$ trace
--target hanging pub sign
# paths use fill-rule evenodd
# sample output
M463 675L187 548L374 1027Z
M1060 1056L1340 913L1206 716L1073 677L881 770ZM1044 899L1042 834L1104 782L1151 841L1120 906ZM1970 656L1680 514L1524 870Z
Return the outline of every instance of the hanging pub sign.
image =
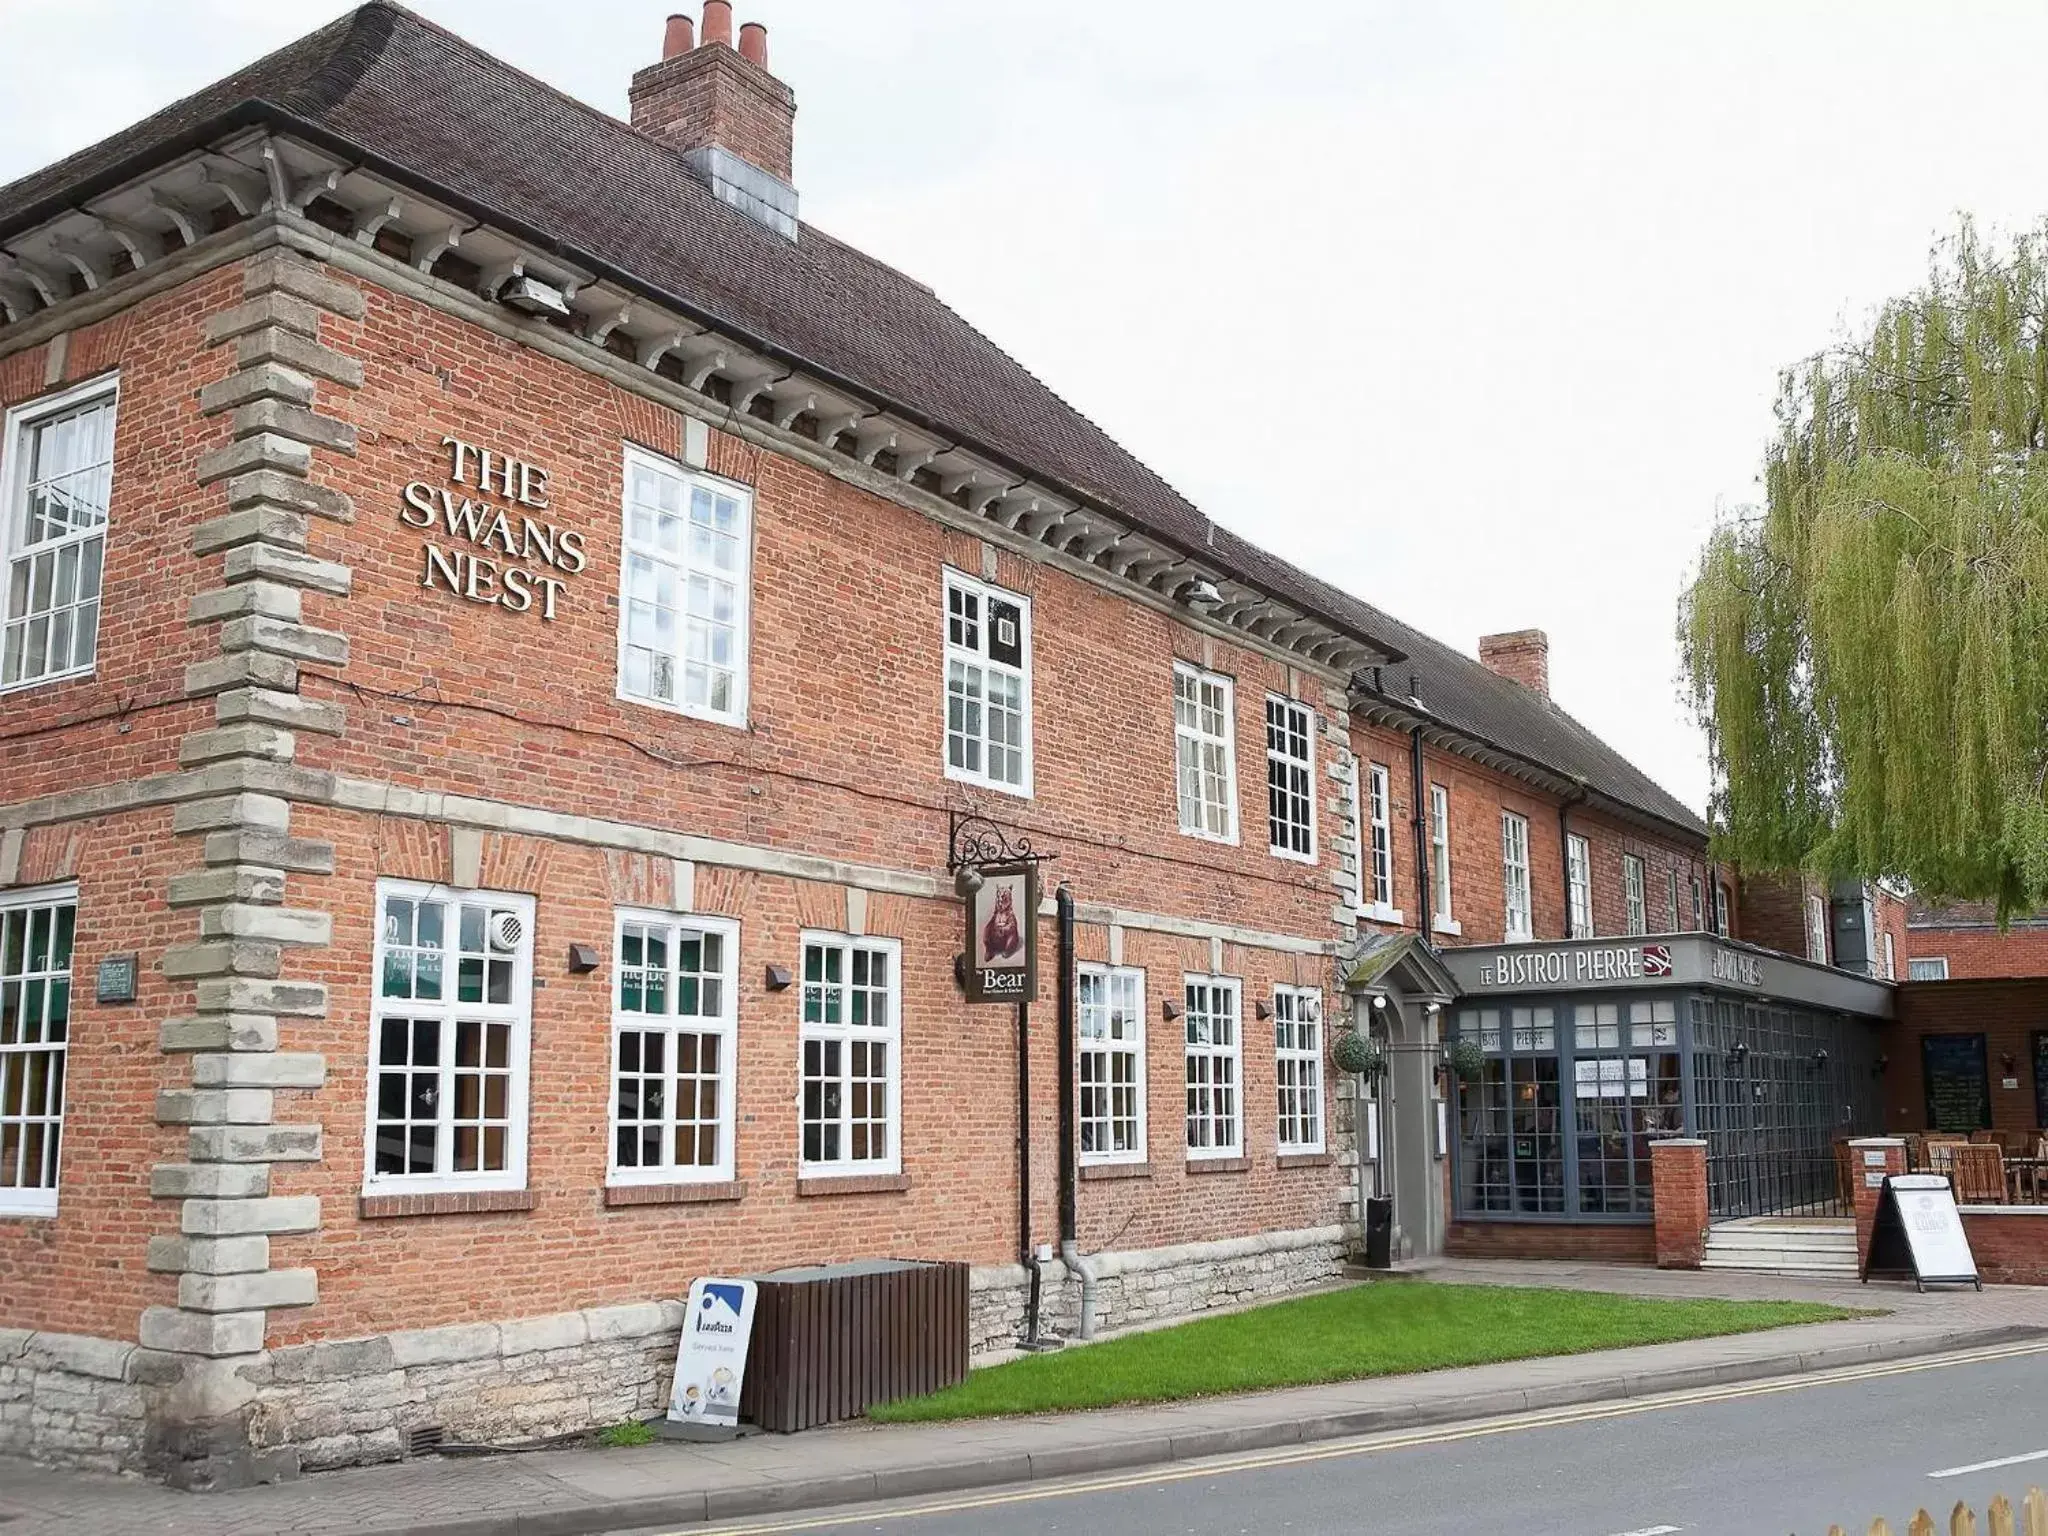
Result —
M980 884L969 893L966 901L965 990L968 1002L1029 1002L1035 1000L1037 987L1039 879L1036 861L979 867Z

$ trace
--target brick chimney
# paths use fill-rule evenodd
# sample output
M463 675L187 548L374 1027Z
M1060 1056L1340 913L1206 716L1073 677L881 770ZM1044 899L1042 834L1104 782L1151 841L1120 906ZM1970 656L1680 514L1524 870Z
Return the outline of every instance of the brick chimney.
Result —
M734 49L731 0L705 0L700 28L685 15L670 16L665 29L662 60L635 73L629 91L631 127L682 152L692 172L719 198L777 233L794 240L797 233L797 196L792 183L793 92L768 71L767 28L756 22L740 27L738 49Z
M1479 641L1479 659L1488 670L1518 683L1545 698L1549 699L1548 640L1544 630L1530 629L1481 637Z

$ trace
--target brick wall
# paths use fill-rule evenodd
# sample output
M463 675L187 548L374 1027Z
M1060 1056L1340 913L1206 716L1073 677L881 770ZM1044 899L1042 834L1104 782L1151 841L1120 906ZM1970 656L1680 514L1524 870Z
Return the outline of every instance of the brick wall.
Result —
M1888 1061L1881 1085L1888 1127L1913 1132L1927 1128L1920 1042L1927 1035L1984 1033L1994 1129L2023 1130L2038 1126L2033 1065L2033 1035L2048 1030L2048 978L1902 983L1898 991L1897 1018L1883 1029L1879 1046ZM2003 1061L2008 1055L2014 1064L2008 1074ZM2004 1087L2009 1077L2017 1086Z
M1652 1224L1589 1224L1478 1222L1452 1222L1447 1231L1446 1252L1453 1257L1538 1259L1650 1264L1656 1263L1656 1234Z
M2048 1285L2048 1208L2028 1208L2005 1212L1974 1209L1962 1213L1964 1231L1982 1279L1991 1284Z
M1904 931L1899 942L1901 955L1917 959L1946 958L1950 979L2048 977L2048 924L2021 920L2003 934L1993 924L1941 927L1913 924ZM1907 966L1902 958L1900 969L1903 975Z

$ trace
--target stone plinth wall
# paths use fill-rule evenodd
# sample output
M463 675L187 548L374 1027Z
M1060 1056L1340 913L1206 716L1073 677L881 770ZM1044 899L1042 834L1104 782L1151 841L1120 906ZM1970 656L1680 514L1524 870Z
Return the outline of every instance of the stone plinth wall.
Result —
M250 1437L260 1447L293 1447L308 1469L396 1459L417 1431L436 1427L451 1443L506 1444L575 1432L651 1414L665 1405L683 1317L681 1301L664 1301L577 1311L500 1323L464 1324L276 1349L247 1372L260 1389Z
M0 1328L0 1454L29 1457L43 1462L109 1472L132 1470L142 1465L145 1433L142 1375L149 1367L148 1356L133 1344L77 1335Z
M1096 1327L1098 1332L1284 1296L1336 1278L1346 1260L1347 1228L1331 1226L1153 1249L1081 1256L1096 1273ZM979 1356L1014 1348L1024 1331L1031 1273L1024 1265L976 1266L970 1280L970 1353ZM1040 1332L1077 1337L1081 1310L1081 1277L1055 1258L1042 1264Z

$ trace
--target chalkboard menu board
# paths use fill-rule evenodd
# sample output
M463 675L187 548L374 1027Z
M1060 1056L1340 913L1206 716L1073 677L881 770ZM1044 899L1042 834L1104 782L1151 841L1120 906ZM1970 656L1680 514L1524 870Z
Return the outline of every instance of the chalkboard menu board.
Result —
M1990 1093L1985 1036L1981 1033L1964 1035L1929 1035L1922 1038L1923 1071L1928 1129L1943 1132L1968 1132L1991 1127Z
M2048 1031L2037 1031L2032 1035L2033 1055L2033 1072L2036 1100L2036 1126L2048 1130Z

